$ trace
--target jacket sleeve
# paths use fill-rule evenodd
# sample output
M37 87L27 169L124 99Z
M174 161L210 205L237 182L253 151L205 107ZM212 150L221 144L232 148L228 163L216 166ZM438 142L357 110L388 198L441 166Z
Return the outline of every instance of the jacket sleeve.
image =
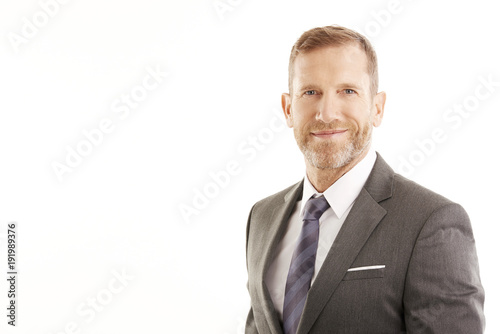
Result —
M245 334L258 334L258 331L255 324L253 316L253 311L251 307L250 310L248 314L245 329Z
M483 310L484 298L484 291L480 281L478 261L476 253L475 244L470 222L466 212L460 205L452 203L440 207L433 212L423 226L414 247L407 272L403 302L406 327L407 333L473 334L483 333L485 325Z
M253 315L253 310L251 306L247 317L245 329L245 334L258 334L258 331L256 327ZM247 256L247 273L248 271L248 247L249 237L250 227L251 215L253 210L253 206L250 212L247 223L246 234L246 250ZM247 290L249 286L247 282Z

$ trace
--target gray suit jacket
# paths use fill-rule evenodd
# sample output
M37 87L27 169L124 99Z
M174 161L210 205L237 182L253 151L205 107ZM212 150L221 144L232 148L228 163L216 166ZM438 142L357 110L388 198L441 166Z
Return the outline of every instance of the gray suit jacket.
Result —
M483 311L484 293L480 280L475 244L469 219L462 207L395 173L377 153L377 160L367 181L356 200L309 291L297 334L314 333L384 333L464 333L469 334L482 333L485 325ZM248 288L251 299L251 306L246 325L246 334L275 334L282 333L281 325L265 282L266 273L274 257L276 247L284 235L289 217L297 200L301 198L303 181L292 186L255 204L250 213L247 229L247 254ZM352 271L347 269L385 264L385 268Z

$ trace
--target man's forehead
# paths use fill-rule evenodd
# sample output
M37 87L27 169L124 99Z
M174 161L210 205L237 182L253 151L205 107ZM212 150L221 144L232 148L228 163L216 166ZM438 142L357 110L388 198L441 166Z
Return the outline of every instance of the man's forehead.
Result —
M359 65L363 65L367 64L367 58L363 49L356 43L350 43L334 46L325 46L299 53L295 60L295 67L300 66L315 66L319 60L335 62L342 61L355 63Z
M326 77L334 73L340 75L335 79L351 81L355 77L363 81L369 80L367 61L367 57L362 49L352 42L348 45L332 46L323 47L298 55L294 65L294 76L293 81L296 83L308 84L308 81L322 77Z

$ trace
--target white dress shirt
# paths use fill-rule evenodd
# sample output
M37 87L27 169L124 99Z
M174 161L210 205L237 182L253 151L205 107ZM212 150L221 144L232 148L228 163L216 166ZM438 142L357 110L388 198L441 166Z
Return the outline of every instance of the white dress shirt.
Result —
M269 268L265 281L277 312L282 320L284 298L286 281L294 249L303 224L302 219L305 204L310 197L324 195L330 206L319 219L319 239L314 272L311 284L313 283L332 245L354 202L364 185L374 165L376 158L375 152L371 148L367 155L349 171L340 178L323 193L318 193L305 175L302 199L296 203L288 222L288 226L284 236L277 247L275 257Z

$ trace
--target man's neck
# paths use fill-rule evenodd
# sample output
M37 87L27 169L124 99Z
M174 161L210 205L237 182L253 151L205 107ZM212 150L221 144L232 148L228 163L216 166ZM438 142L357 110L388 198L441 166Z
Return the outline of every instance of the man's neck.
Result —
M310 182L317 191L321 193L325 191L339 179L348 172L361 161L367 155L369 151L369 147L368 147L352 161L348 164L344 166L338 168L330 169L322 169L312 166L306 159L306 173L308 178Z

